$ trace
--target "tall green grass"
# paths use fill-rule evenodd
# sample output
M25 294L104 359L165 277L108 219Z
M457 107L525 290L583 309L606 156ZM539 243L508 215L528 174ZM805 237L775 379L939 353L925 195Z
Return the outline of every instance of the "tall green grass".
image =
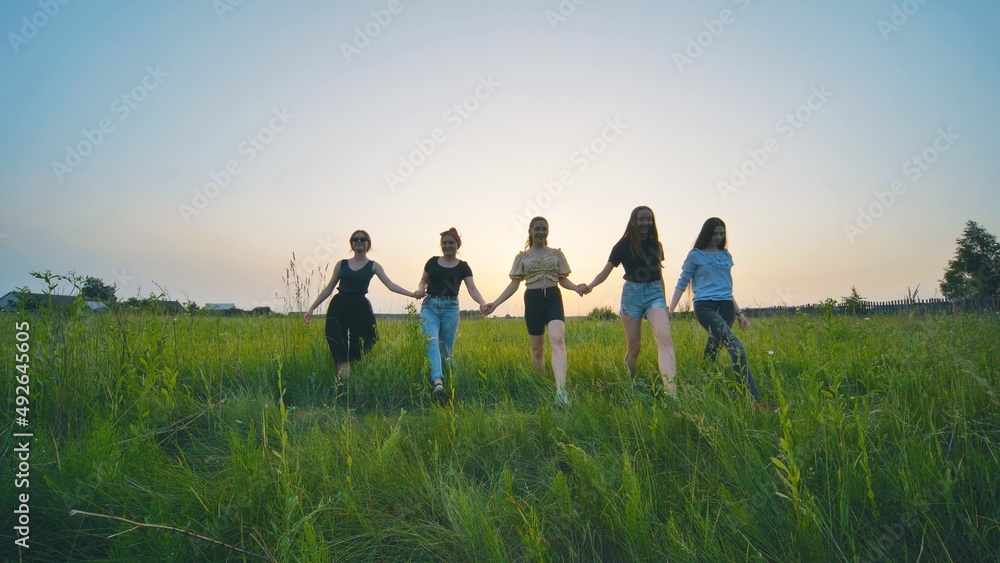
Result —
M1000 555L998 446L1000 442L1000 321L996 316L896 317L854 318L817 315L755 320L752 330L742 334L759 387L779 413L756 411L722 357L712 365L700 356L706 334L687 316L674 321L681 402L662 405L652 337L646 328L637 383L624 374L624 336L619 323L571 319L566 323L572 408L555 409L553 380L530 369L528 341L520 319L462 320L446 405L432 402L418 319L379 322L381 341L345 383L336 380L320 321L306 327L298 318L223 318L53 311L28 317L32 325L32 408L31 550L20 555L32 560L241 560L244 554L178 533L69 513L79 510L183 529L274 560L565 561L767 560L771 561L996 560ZM19 314L0 316L0 342L10 343ZM3 474L15 467L10 425L4 435ZM13 515L14 483L6 479L0 509ZM13 373L13 350L7 347L0 361L4 373ZM3 378L4 397L13 397L13 379ZM7 541L0 556L18 557Z

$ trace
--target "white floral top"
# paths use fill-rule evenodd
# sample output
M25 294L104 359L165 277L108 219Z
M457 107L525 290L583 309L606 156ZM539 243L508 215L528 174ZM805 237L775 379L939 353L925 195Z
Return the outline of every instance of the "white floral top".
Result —
M519 252L515 258L509 275L512 279L525 281L531 283L545 279L557 283L560 279L568 277L571 271L567 261L561 249L552 249L552 251L541 255L531 254L527 251Z

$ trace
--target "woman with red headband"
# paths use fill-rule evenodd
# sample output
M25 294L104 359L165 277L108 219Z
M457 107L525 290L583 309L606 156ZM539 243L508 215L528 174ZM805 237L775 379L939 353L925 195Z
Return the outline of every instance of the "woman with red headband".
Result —
M427 353L430 364L430 378L434 387L433 391L435 398L442 399L446 396L443 381L445 364L451 373L453 352L460 317L458 297L462 282L465 282L468 292L481 307L486 303L474 283L472 271L468 263L457 258L456 254L461 245L461 239L455 227L439 234L442 256L434 256L427 261L416 294L418 298L426 296L421 307L421 326L426 339Z

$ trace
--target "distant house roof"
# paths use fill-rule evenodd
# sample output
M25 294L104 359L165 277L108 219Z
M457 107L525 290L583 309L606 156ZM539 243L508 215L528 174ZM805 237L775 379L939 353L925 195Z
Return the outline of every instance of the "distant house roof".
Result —
M21 304L22 297L26 298L25 306L29 308L38 307L48 302L50 298L53 306L69 306L76 303L76 297L64 295L48 295L37 293L32 293L22 294L15 292L9 292L0 298L0 309L11 311L17 310Z
M85 301L85 305L92 310L96 311L99 310L106 309L107 305L105 303L98 301Z
M204 310L213 310L220 311L231 310L236 308L235 304L231 303L208 303L204 306Z
M173 300L168 301L160 301L159 304L163 309L170 311L182 311L186 309L179 301Z

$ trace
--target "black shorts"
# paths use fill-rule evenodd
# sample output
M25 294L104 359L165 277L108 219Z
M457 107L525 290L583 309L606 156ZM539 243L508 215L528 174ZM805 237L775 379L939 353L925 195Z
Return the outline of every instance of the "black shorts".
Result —
M524 291L525 317L528 334L534 336L539 336L545 334L545 328L549 322L554 320L565 321L562 298L558 287L550 287L543 289L528 289Z

